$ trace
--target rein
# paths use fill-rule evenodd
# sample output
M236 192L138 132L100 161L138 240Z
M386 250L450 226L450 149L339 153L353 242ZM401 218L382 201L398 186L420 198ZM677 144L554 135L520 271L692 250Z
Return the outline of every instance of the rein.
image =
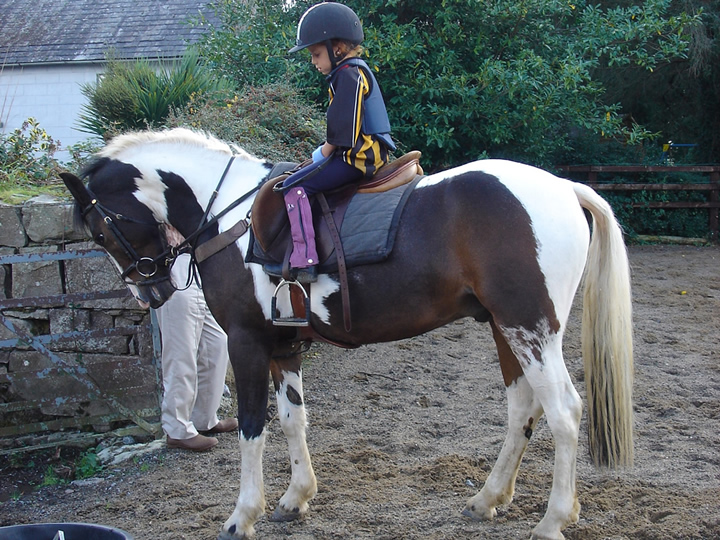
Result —
M222 185L236 157L233 155L229 160L223 173L210 199L202 219L197 229L177 246L170 246L154 258L139 256L117 226L115 221L124 221L152 227L159 227L157 222L149 223L112 211L100 203L90 189L86 187L93 200L82 210L81 214L84 219L93 208L97 211L126 254L133 262L121 272L121 277L125 283L135 285L149 285L169 280L170 276L151 279L157 272L159 262L165 266L171 266L179 254L190 252L192 259L191 264L196 263L195 252L198 237L225 215L245 201L257 191L269 177L270 172L252 189L234 201L219 213L208 219L210 212ZM134 269L144 278L141 282L127 279L127 277ZM247 231L248 222L247 218L239 222L244 224Z
M218 195L220 189L225 179L230 168L235 160L234 154L229 160L226 166L216 187L213 191L203 216L200 222L201 225L196 232L194 238L198 238L197 237L203 229L202 224L206 223L210 224L207 220L213 205ZM195 245L191 246L194 250ZM226 208L224 212L229 211ZM217 216L218 219L221 216Z
M181 243L177 246L178 252L184 252L189 251L194 263L201 262L210 255L205 256L198 262L195 251L202 248L205 244L198 246L196 244L198 237L221 218L241 204L256 192L268 179L270 172L264 177L260 181L257 185L234 201L220 212L209 219L210 212L221 187L236 156L232 156L229 161L216 187L211 196L202 219L196 231L191 234ZM234 231L241 223L243 227L243 235L248 227L248 218L246 217L233 227ZM212 242L212 239L207 242Z

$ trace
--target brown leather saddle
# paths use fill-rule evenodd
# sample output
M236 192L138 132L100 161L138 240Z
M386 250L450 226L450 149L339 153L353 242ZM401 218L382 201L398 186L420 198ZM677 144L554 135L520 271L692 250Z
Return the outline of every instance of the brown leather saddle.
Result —
M290 171L267 181L258 192L251 211L251 224L254 240L271 261L282 264L287 255L288 247L291 243L288 220L282 192L273 189L295 171ZM336 229L340 230L345 210L355 193L376 193L385 192L408 183L423 173L419 160L422 152L411 151L396 160L381 167L373 177L363 182L351 184L333 192L322 194L332 215ZM335 247L329 228L323 219L316 228L316 239L320 261L325 260ZM315 196L321 200L316 202L313 208L315 215L317 206L324 207L323 197Z
M306 289L290 278L289 257L292 246L289 225L282 191L273 189L294 172L297 168L269 180L260 189L251 209L251 244L246 260L263 264L266 272L283 278L274 293L272 309L274 325L306 327L310 324L310 301ZM421 152L412 151L380 168L374 176L366 181L350 184L332 192L315 194L313 203L316 241L321 270L331 254L336 261L342 299L344 324L347 331L351 331L350 305L346 264L340 231L346 211L355 193L383 193L410 183L424 173L419 163ZM275 302L278 292L284 286L288 286L295 315L282 319L276 318ZM319 337L311 331L299 335L313 339ZM262 257L257 258L257 252L262 253ZM256 242L259 249L253 247ZM289 286L293 283L300 286Z

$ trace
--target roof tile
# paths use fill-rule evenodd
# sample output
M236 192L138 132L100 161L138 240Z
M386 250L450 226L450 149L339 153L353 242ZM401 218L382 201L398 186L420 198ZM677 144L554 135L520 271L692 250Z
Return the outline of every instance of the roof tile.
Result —
M0 65L21 65L39 63L61 63L77 61L102 62L110 49L116 58L122 59L163 57L172 58L181 56L188 43L195 42L204 31L202 27L190 24L190 19L197 19L201 13L210 21L217 22L217 16L206 0L69 0L0 0Z

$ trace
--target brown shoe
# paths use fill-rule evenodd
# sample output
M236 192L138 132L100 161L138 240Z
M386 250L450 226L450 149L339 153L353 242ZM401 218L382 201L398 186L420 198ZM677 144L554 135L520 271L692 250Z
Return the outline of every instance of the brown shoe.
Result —
M210 434L225 433L235 431L238 429L238 420L235 418L227 418L222 420L221 420L212 428L206 431L199 431L199 433L206 434Z
M212 448L218 444L218 440L213 437L209 437L200 434L188 439L175 439L168 436L167 439L167 448L175 448L199 452L206 451Z

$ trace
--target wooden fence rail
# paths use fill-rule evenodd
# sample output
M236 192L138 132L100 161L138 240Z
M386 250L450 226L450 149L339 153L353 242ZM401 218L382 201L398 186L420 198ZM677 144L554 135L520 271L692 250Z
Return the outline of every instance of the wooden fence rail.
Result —
M716 243L720 241L719 221L718 216L720 208L720 165L676 166L637 166L579 165L557 167L560 171L569 175L584 174L586 179L582 182L599 191L698 191L706 193L706 201L653 201L633 203L632 207L643 208L664 208L668 209L683 208L707 208L710 240ZM651 183L614 183L598 182L598 174L603 173L626 174L649 173L681 173L679 172L701 173L709 175L709 182L688 184L676 183L669 184Z

